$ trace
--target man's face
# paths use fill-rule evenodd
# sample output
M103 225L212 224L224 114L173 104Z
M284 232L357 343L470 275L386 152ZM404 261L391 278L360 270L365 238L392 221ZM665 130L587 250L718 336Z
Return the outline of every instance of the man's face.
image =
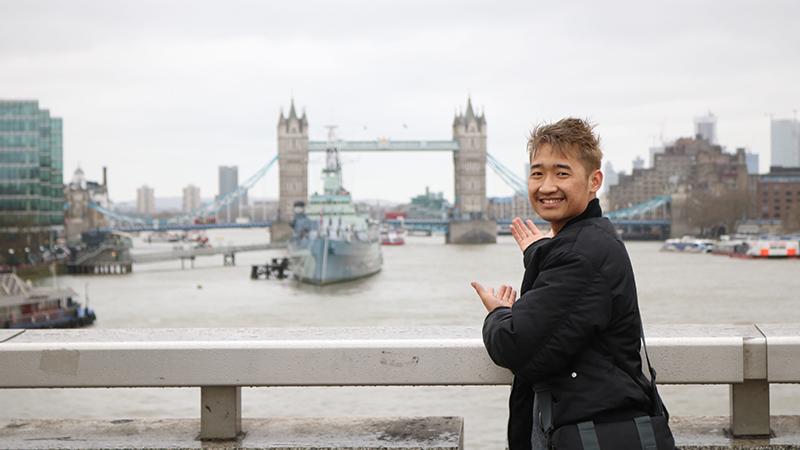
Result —
M528 189L529 199L536 213L543 219L551 223L554 232L558 233L569 220L581 214L585 209L590 201L596 197L596 193L602 184L602 173L598 170L588 173L582 162L569 151L563 153L555 151L549 144L545 144L536 151L531 161L531 169L528 181Z

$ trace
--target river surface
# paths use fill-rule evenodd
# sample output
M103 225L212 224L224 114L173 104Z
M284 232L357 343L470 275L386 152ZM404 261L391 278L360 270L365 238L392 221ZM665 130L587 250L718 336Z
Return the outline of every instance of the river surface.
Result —
M486 313L468 283L474 279L493 287L505 282L517 286L523 273L521 253L511 237L501 236L497 245L467 246L444 245L443 236L428 237L410 237L405 246L384 247L384 268L379 274L363 280L321 288L288 281L249 280L250 265L284 254L280 250L237 254L235 267L222 267L222 255L198 258L193 269L181 270L180 261L135 266L133 274L117 276L61 276L57 282L88 296L98 316L97 328L207 327L480 326ZM745 260L709 255L659 253L660 242L629 242L627 246L633 262L645 326L658 323L692 323L711 324L800 322L800 260ZM462 416L465 420L465 442L468 449L504 449L509 387L491 387L242 388L243 416L251 418L275 416ZM0 390L0 420L34 418L199 418L199 388L141 389L102 389ZM728 415L728 386L664 386L660 390L674 415ZM800 414L800 386L772 385L772 414ZM207 234L214 246L263 242L268 239L266 230L214 230ZM148 244L136 239L135 252L169 250L173 244Z

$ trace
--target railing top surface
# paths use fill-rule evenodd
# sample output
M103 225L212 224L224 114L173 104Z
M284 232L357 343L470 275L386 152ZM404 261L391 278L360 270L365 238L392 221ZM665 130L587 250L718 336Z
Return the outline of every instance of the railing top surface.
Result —
M99 328L71 329L25 330L23 334L16 330L0 330L20 334L4 343L9 344L37 343L42 344L52 344L61 348L72 343L169 342L224 341L239 342L258 341L361 341L365 342L395 340L433 341L438 340L473 340L480 345L482 338L481 328L477 327L444 326L440 327L333 327L275 328L151 328L109 329ZM657 341L673 338L706 340L735 337L762 338L756 325L716 324L654 324L646 328L647 339ZM800 336L800 324L771 324L758 326L775 331L775 335Z
M471 385L508 384L512 378L510 372L494 365L484 350L480 327L383 327L379 328L261 328L29 330L12 336L9 329L0 335L0 387L106 387L254 385L259 386L414 385ZM800 324L760 325L688 325L650 325L646 331L651 355L662 383L740 383L747 379L767 379L772 382L800 382ZM758 327L773 331L766 339ZM767 347L770 340L778 344L774 349Z

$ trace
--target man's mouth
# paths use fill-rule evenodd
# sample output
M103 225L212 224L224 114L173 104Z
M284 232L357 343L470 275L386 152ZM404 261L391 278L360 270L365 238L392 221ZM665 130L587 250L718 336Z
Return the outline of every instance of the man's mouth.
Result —
M546 205L554 205L564 201L564 198L539 198L538 201Z

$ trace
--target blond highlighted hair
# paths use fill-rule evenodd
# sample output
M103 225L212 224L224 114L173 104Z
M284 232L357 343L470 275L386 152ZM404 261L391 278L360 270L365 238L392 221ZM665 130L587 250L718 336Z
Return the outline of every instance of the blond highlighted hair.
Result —
M583 119L568 117L551 124L540 124L532 129L527 145L530 160L534 157L538 149L547 144L554 150L562 154L572 153L580 160L589 173L600 169L603 154L600 148L600 139L594 132L594 125Z

